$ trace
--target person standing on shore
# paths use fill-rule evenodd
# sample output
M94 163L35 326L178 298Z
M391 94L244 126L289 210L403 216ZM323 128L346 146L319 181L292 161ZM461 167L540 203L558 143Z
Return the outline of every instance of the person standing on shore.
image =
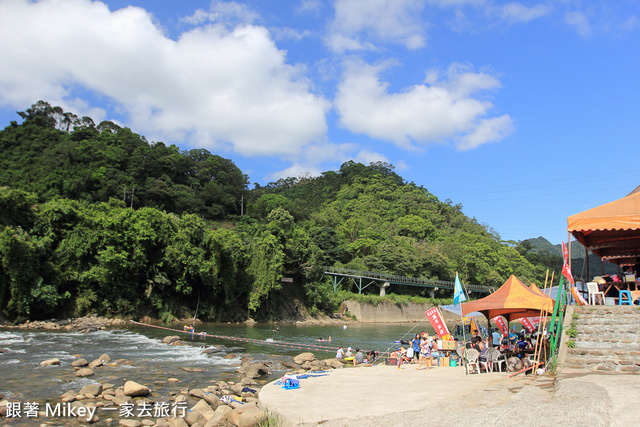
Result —
M416 333L416 334L414 338L411 342L412 347L414 355L413 358L413 362L411 363L418 363L420 356L420 347L421 337L419 333Z
M415 368L421 371L423 363L426 365L426 369L430 369L432 361L431 354L431 344L428 333L425 335L423 335L420 345L420 356L419 367Z

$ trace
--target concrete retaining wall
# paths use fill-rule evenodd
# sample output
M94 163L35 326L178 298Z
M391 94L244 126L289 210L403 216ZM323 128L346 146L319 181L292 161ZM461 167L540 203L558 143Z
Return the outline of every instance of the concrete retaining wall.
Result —
M425 312L432 307L432 305L411 303L407 304L395 304L388 302L381 303L376 306L369 304L364 304L354 301L344 301L341 305L339 311L341 315L351 315L356 317L360 322L375 323L394 323L419 322L425 320ZM443 311L443 316L447 322L456 320L456 316L450 313Z

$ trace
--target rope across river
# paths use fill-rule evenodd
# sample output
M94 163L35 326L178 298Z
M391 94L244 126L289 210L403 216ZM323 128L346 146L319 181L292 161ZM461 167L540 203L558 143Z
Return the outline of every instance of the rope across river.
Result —
M211 334L204 332L197 333L189 331L170 328L161 326L138 322L130 320L131 323L141 326L156 328L189 335L203 337L207 337L251 343L261 345L272 345L280 347L305 349L309 351L323 352L332 352L338 349L336 347L312 344L296 343L292 343L288 342L271 340L272 339L265 340L241 337L227 336L225 335Z

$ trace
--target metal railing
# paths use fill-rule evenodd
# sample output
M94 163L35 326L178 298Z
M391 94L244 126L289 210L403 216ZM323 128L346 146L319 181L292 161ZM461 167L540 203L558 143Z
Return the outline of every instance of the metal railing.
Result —
M369 280L375 282L385 282L393 284L424 287L446 289L454 289L455 282L432 279L426 279L380 273L369 271L363 271L333 267L324 267L324 275L339 276ZM484 293L491 293L494 289L488 286L473 284L463 284L463 287L468 291Z

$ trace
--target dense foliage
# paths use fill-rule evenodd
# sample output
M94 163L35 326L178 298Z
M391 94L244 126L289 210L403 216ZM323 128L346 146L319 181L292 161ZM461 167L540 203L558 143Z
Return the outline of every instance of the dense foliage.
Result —
M513 273L525 281L544 281L544 267L532 264L515 244L506 242L486 226L462 214L462 206L440 201L423 187L404 181L389 164L347 162L337 171L326 172L317 177L290 178L247 191L247 178L231 161L201 150L182 151L160 143L149 144L145 139L108 121L95 126L89 118L79 118L41 101L22 114L23 123L12 122L0 135L0 311L12 319L79 315L90 313L117 315L149 315L167 320L185 315L214 320L239 320L251 315L263 319L297 315L303 307L311 312L335 310L343 294L334 294L332 285L323 275L324 265L416 277L453 280L456 270L464 282L498 287ZM427 296L427 289L395 286L389 291L410 296ZM240 197L248 199L247 214L239 217ZM450 291L439 291L437 298L451 298ZM353 290L346 281L342 291ZM378 293L375 286L366 293Z
M25 120L20 126L14 121L0 133L0 185L8 185L35 193L41 202L60 197L91 202L106 202L111 198L122 199L129 207L154 207L174 213L193 213L208 219L220 219L240 212L240 197L246 194L247 177L230 161L202 149L181 151L174 145L166 146L162 143L149 144L144 138L111 122L103 122L96 126L89 117L79 118L41 101L19 115Z

